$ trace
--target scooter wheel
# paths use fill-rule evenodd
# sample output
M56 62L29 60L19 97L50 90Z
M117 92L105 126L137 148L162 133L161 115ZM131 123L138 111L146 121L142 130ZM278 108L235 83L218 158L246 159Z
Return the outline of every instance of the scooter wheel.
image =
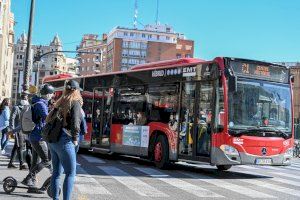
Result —
M13 192L17 186L17 182L14 178L10 177L5 179L3 184L3 188L5 192L5 193L9 194Z
M46 188L48 196L51 198L53 198L53 195L52 190L50 185L47 185L47 190ZM59 188L59 196L61 193L61 188Z

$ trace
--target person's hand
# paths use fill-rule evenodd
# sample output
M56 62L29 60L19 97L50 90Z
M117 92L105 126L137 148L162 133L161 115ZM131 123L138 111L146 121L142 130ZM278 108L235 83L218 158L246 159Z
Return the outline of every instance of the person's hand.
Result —
M78 146L78 141L73 141L73 144L76 146Z

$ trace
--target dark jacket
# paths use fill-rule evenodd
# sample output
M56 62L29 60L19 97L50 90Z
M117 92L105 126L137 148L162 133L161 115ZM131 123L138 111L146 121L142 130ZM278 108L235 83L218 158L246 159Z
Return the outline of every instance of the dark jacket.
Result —
M80 135L85 135L86 132L87 134L87 125L85 117L85 114L83 110L81 108L81 116L80 131Z
M44 126L45 126L46 122L46 118L48 114L48 100L42 98L37 96L34 96L32 100L32 119L35 124L35 126L33 130L29 136L30 141L33 142L37 142L41 140L42 140L41 131Z
M19 105L13 107L9 122L9 128L13 130L15 134L15 138L18 146L20 147L23 143L25 139L25 135L21 132L19 128L20 126L20 121L21 123L20 117L23 107L23 106L19 104Z
M67 124L68 125L63 128L67 130L66 133L68 136L72 137L73 142L78 140L79 133L81 129L80 128L81 121L82 117L81 109L81 105L78 101L74 101L73 103L72 101L70 113L68 113L66 120Z

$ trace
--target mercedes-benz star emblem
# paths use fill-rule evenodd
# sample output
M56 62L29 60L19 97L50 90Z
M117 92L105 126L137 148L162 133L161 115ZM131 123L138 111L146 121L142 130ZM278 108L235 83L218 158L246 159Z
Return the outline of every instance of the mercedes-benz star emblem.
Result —
M262 155L265 156L267 154L267 150L264 146L262 149Z

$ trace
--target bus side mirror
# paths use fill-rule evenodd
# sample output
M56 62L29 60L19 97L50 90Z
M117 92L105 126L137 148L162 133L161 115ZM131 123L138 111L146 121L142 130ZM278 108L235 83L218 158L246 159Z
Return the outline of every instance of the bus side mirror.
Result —
M235 76L229 76L228 83L228 88L229 86L228 90L231 92L236 92L237 90L237 77Z

